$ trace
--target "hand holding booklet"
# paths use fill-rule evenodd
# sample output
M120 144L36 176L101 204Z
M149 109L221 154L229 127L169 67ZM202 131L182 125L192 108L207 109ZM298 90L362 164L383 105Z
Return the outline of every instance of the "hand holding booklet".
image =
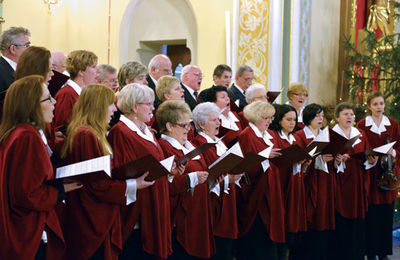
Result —
M243 160L244 160L243 154L240 147L239 143L236 143L236 144L223 154L207 168L209 173L208 179L209 183L215 183L216 179L220 176L227 173L231 173L231 170Z
M357 159L364 161L367 160L367 156L371 155L375 156L380 155L384 155L388 153L391 148L395 145L396 141L390 143L371 149L373 150L366 150L360 153L352 154L351 157Z

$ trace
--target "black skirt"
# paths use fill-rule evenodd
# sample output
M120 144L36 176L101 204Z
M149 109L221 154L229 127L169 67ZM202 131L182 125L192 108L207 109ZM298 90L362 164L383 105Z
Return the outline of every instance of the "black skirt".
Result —
M366 218L366 255L392 255L392 249L393 215L394 205L392 204L383 204L379 205L371 205L369 206Z
M364 260L365 248L365 219L356 218L356 219L345 218L336 211L335 218L335 230L332 237L333 237L332 241L329 246L329 259L334 260L340 259L343 260Z

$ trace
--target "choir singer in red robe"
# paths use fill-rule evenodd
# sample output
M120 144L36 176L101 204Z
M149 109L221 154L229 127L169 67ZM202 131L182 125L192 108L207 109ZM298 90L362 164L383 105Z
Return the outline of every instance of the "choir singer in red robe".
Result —
M335 169L336 183L335 207L336 207L334 239L330 243L333 247L330 255L330 259L346 259L359 260L364 259L365 247L365 220L368 204L369 180L369 173L366 171L371 168L376 164L377 156L368 156L365 162L350 156L353 154L360 153L371 149L366 135L363 130L353 127L355 117L352 104L343 102L337 105L335 109L335 116L338 123L333 127L333 131L348 139L361 135L350 150L344 154L339 154L335 155L334 165Z
M67 249L67 259L117 259L122 250L121 224L120 217L120 205L131 204L136 200L136 190L151 184L143 181L144 179L120 181L105 179L86 184L80 190L70 193L66 197L66 214L65 218L67 223L66 229ZM69 164L99 157L113 153L106 137L106 133L111 116L116 109L114 103L115 95L111 88L101 85L89 85L83 91L74 107L71 121L68 127L66 141L62 151L62 156L65 157L65 162Z
M290 259L301 259L299 257L301 249L301 234L307 230L305 201L304 178L300 162L279 168L279 174L281 182L281 186L285 203L285 219L286 245L288 246L289 250ZM283 149L288 147L297 143L295 138L293 132L297 124L297 118L296 109L289 105L279 105L275 114L274 119L270 127L274 132L274 147Z
M220 184L215 185L211 192L211 196L213 211L213 232L216 245L216 254L211 259L216 259L231 260L234 241L237 237L238 233L236 203L236 185L239 185L241 175L233 175L227 174ZM215 147L209 149L203 153L208 167L211 164L227 151L227 148L223 142L216 137L219 131L220 123L219 117L220 109L216 104L209 102L205 102L197 105L193 111L193 118L198 134L192 141L197 147L205 143L216 143Z
M267 159L246 173L248 178L248 182L241 181L242 188L237 190L238 220L239 229L238 250L238 260L251 259L278 259L277 248L277 243L281 243L285 242L284 210L284 205L278 169L272 164ZM268 128L272 121L275 111L274 107L266 101L255 101L245 107L243 112L249 124L242 132L239 137L239 142L243 153L252 152L259 153L272 146L273 146L273 133ZM272 148L268 158L273 158L280 155L279 148Z
M215 245L212 230L211 205L208 183L205 183L208 177L207 166L202 154L195 157L186 164L184 174L179 176L175 176L170 182L171 223L175 228L172 239L174 253L168 258L177 260L184 259L201 259L208 258L215 253ZM164 156L167 157L174 155L177 160L196 148L188 141L188 134L191 128L191 111L188 105L183 101L171 100L169 101L163 101L157 110L157 120L162 134L159 142L164 152Z
M379 163L371 169L369 193L369 201L368 211L366 217L366 254L369 259L376 259L376 255L381 259L387 259L387 255L392 255L392 240L393 205L398 193L397 189L391 190L384 190L378 186L378 180L383 177L383 169ZM400 144L399 126L395 120L384 115L385 107L385 101L381 92L372 92L367 98L367 106L371 114L358 122L357 127L364 130L372 149L387 143L397 141L393 148L388 152L392 157L392 161L397 163L397 167L393 167L394 175L398 178L399 174Z
M53 169L49 157L51 152L44 134L45 124L52 121L55 101L50 95L43 77L35 75L22 78L14 82L7 91L0 130L0 233L1 244L0 249L0 259L45 259L45 254L48 259L60 259L65 247L64 239L58 219L54 209L56 203L63 200L64 193L80 187L77 183L52 186L45 183L53 178Z
M122 236L124 244L123 252L119 259L156 259L160 258L165 259L172 253L171 234L170 207L167 175L156 180L152 186L138 191L137 196L137 200L135 204L121 207L122 230ZM154 91L145 85L134 83L126 85L117 95L118 106L122 113L120 120L109 132L108 139L114 151L114 156L113 161L115 168L150 154L159 161L164 159L163 151L160 145L146 124L152 118L154 108L153 104L154 100ZM184 168L179 171L183 172Z
M335 227L335 174L332 167L328 167L328 162L333 160L332 154L324 154L315 158L304 173L304 180L306 201L307 217L307 223L308 229L303 239L304 245L304 258L312 260L323 260L328 258L328 254L329 238ZM303 120L305 127L295 133L295 137L299 146L305 148L320 134L324 119L324 111L323 107L314 103L306 106L303 111Z

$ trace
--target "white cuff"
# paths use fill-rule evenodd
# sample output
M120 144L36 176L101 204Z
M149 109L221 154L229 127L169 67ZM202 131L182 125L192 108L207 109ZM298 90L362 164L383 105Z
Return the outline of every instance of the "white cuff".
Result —
M168 182L171 183L172 183L173 179L174 179L174 175L170 174L168 176Z
M199 183L198 179L197 172L192 172L188 174L190 181L190 189L194 189L196 185L200 184Z
M393 149L392 157L394 157L395 159L396 155L396 151L397 150Z
M376 161L372 164L367 161L369 160L367 160L364 162L365 170L368 170L374 167L377 163L377 161Z
M235 181L235 183L237 186L241 188L240 181L242 177L242 175L240 178Z
M217 184L212 188L210 188L212 189L209 191L214 193L218 196L220 196L220 186L221 185Z
M261 162L261 164L263 169L263 173L264 171L265 173L270 166L269 160L267 159Z
M327 162L324 162L321 155L319 156L317 156L315 160L315 169L323 171L329 174L328 165L327 167Z
M293 175L297 175L295 174L300 173L301 169L301 164L297 163L295 163L295 165L294 163L292 167L293 171Z
M137 189L137 183L136 179L127 179L126 182L126 194L125 192L126 200L126 205L128 205L136 201Z
M224 187L224 192L228 194L229 194L229 175L228 175L224 177L224 183L223 181Z
M47 234L45 230L44 230L42 234L42 239L40 239L44 242L42 243L47 243L48 241Z
M345 164L346 163L342 162L339 164L335 163L337 162L335 160L334 164L337 169L337 173L341 172L344 173L344 171L346 167L345 168Z

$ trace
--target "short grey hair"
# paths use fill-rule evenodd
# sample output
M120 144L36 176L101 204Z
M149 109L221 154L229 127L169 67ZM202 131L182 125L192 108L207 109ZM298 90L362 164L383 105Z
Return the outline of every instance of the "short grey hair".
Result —
M126 80L132 81L139 75L143 73L143 74L147 74L147 69L142 63L135 61L129 61L121 66L118 73L118 77L119 89L120 91L126 84Z
M163 54L157 54L159 55L155 55L150 61L148 65L148 71L150 72L153 67L157 69L161 68L160 67L161 61L163 59L169 60L170 61L169 57Z
M2 35L0 37L0 51L2 52L7 51L12 44L18 44L17 40L20 35L25 35L30 36L30 34L29 30L23 27L10 27L8 30L4 31Z
M253 72L253 70L250 66L246 65L243 65L239 66L239 67L236 72L236 75L240 77L241 76L242 76L245 71Z
M195 125L197 132L201 132L203 131L201 127L200 128L200 123L206 126L208 122L208 118L211 113L216 113L218 116L220 113L220 109L215 103L209 102L205 102L197 105L192 112L193 117L193 121Z
M106 75L106 73L113 74L117 72L116 68L108 64L100 64L98 67L99 70L98 79L103 80L105 79Z
M117 95L117 105L121 112L125 114L131 114L132 112L132 108L137 104L144 102L149 99L153 102L154 102L154 93L152 89L145 85L144 85L137 83L127 84L122 90L121 89Z
M254 100L255 96L255 92L258 90L262 90L264 93L265 95L267 92L265 86L259 83L256 83L252 85L246 90L246 94L245 95L247 103L249 104Z
M184 66L181 73L181 77L183 80L184 75L188 73L189 73L189 71L193 68L198 68L198 66L189 64L189 65Z

